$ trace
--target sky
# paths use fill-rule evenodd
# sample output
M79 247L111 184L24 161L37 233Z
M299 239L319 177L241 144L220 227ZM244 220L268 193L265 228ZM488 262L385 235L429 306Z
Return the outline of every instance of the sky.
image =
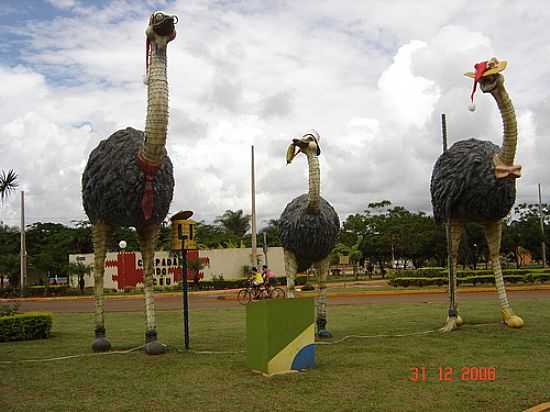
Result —
M25 194L26 222L57 222L65 224L86 219L81 200L81 176L91 150L116 130L130 126L144 129L147 91L143 83L146 25L151 12L161 9L179 16L176 39L167 46L170 105L167 151L174 164L176 187L170 213L191 209L196 220L211 222L227 209L251 211L250 152L255 145L257 227L279 216L287 203L307 190L307 163L303 154L287 167L284 154L292 139L313 128L320 133L321 195L333 205L341 218L364 211L369 203L386 199L411 210L431 213L429 185L433 164L442 151L441 114L446 112L449 144L472 136L502 144L501 119L492 96L477 92L475 113L467 110L473 82L463 75L476 63L494 57L509 61L503 77L517 114L519 138L516 162L523 166L523 175L518 181L517 203L538 201L537 183L541 183L545 202L550 196L550 171L547 160L550 149L550 9L544 1L376 1L332 0L328 1L182 0L166 1L2 0L0 11L0 108L0 170L15 169ZM0 221L15 226L19 223L20 194L16 193L0 206Z

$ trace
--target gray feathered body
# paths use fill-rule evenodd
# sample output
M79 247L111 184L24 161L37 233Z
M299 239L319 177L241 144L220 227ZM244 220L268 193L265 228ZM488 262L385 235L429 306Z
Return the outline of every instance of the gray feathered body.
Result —
M333 207L324 199L320 197L320 212L317 214L310 214L306 212L308 204L308 194L303 194L295 199L286 206L280 218L280 239L284 248L291 251L296 255L298 266L298 272L304 271L310 267L312 263L317 262L327 257L335 245L340 225L339 218Z
M478 222L495 221L503 218L509 213L515 201L516 193L515 178L496 179L493 157L499 152L500 148L491 142L472 139L456 142L448 151L442 154L434 165L431 181L431 195L434 217L437 223L445 223L449 217L456 221Z
M117 131L105 140L101 141L97 147L92 151L82 177L82 191L84 208L92 224L99 221L115 225L141 227L145 224L141 204L144 188L144 175L137 163L136 157L143 144L144 132L131 128ZM173 167L169 157L165 156L153 182L154 192L154 205L151 218L146 224L154 223L159 224L166 218L173 195L174 184Z

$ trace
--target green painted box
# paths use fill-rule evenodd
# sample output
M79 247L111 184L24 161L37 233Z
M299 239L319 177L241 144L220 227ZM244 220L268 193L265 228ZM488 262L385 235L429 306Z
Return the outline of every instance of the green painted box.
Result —
M302 299L265 300L252 302L247 305L246 313L247 325L247 364L251 369L259 371L269 375L315 367L315 348L314 299Z

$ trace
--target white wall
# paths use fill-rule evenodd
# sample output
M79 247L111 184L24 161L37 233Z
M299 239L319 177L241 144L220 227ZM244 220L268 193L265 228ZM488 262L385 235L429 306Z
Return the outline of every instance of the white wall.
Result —
M243 277L243 268L245 265L250 266L251 262L251 248L228 248L226 249L204 249L199 250L199 257L208 257L209 261L209 265L202 269L204 276L204 280L210 280L215 276L222 275L225 280L234 279ZM118 270L116 266L108 262L116 262L118 252L107 252L104 279L104 288L109 289L118 289L118 282L116 281ZM267 254L269 266L276 276L284 276L284 260L282 247L270 247ZM69 257L69 262L76 263L80 262L85 265L93 267L94 263L94 254L71 254ZM158 282L162 277L166 285L166 279L170 278L170 284L174 285L174 278L173 273L169 273L157 275L155 270L154 278ZM165 251L157 251L155 254L155 262L162 261L172 256L172 253ZM258 269L264 264L265 260L262 249L257 249ZM92 275L84 277L85 281L85 287L93 287L94 283L93 268L91 274ZM141 254L136 251L136 259L141 259ZM137 287L144 287L140 282ZM155 269L163 265L155 265Z
M209 249L199 250L199 257L209 257L210 266L203 269L204 275L204 279L210 280L214 276L223 275L223 279L233 279L243 277L243 266L251 266L251 248L228 248L224 249ZM267 252L268 262L270 268L276 276L284 276L284 256L282 247L270 247ZM262 249L257 249L258 270L265 263L265 259Z

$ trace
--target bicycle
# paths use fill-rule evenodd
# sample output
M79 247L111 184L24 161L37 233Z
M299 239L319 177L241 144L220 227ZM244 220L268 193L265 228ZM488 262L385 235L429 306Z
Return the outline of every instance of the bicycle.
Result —
M247 286L243 289L238 292L237 299L240 304L246 305L253 300L270 299L282 299L286 297L286 293L283 288L278 287L274 287L267 285L254 286L250 279Z

